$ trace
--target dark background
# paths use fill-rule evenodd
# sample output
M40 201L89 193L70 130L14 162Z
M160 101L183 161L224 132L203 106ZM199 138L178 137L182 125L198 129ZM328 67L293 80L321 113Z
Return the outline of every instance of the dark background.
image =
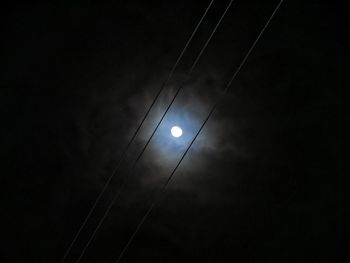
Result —
M344 170L346 133L345 90L349 87L348 66L348 17L345 6L325 1L285 1L279 11L222 102L171 182L166 196L153 211L123 258L128 262L350 262L348 250L350 239L348 197L349 178ZM59 262L77 230L118 159L122 151L205 9L210 1L119 1L94 3L90 1L62 1L58 3L32 3L8 5L1 9L1 178L1 245L0 262ZM204 117L279 1L246 1L236 0L232 6L186 86L194 102L187 102ZM87 251L82 262L114 262L120 251L173 165L160 159L156 144L140 164L135 176ZM216 1L182 61L162 99L164 106L168 95L178 86L225 7L228 1ZM117 179L67 260L73 262L118 185ZM134 155L144 139L141 135L129 156ZM146 126L150 131L157 119L156 113Z

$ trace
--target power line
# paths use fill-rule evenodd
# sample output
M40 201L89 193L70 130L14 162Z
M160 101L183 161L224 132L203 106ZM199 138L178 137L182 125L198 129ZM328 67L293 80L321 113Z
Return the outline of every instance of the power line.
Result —
M209 37L200 51L191 67L187 73L184 80L177 90L172 99L170 103L163 114L157 125L138 156L134 162L130 173L132 174L138 162L145 151L150 142L161 123L167 113L178 95L183 88L184 85L188 80L190 76L198 62L218 28L234 0L231 0L224 11L216 25L212 31ZM125 175L123 182L121 186L103 215L94 230L88 241L84 247L76 262L76 263L80 262L87 249L97 233L99 229L102 225L105 219L109 213L115 202L119 197L121 192L126 185Z
M215 0L211 0L205 11L201 17L199 21L185 45L173 66L165 82L161 86L148 109L147 110L143 118L126 146L123 151L111 175L107 180L98 196L97 197L87 215L84 220L67 249L60 263L63 263L69 254L73 246L74 245L95 209L100 200L107 189L110 183L119 169L122 162L125 158L126 154L130 147L140 130L157 100L164 89L167 85L188 47L203 21L211 7L214 1Z
M226 86L223 93L213 106L210 111L206 118L182 156L165 183L162 188L158 199L153 202L140 221L135 230L122 250L117 259L115 263L119 263L121 259L132 242L134 238L138 232L157 203L159 203L163 196L173 176L180 165L193 144L207 122L215 110L221 100L222 96L226 94L233 81L236 77L245 63L249 56L253 50L273 18L280 7L284 0L281 0L278 4L260 32L258 36L248 51L240 64L234 73L232 77Z

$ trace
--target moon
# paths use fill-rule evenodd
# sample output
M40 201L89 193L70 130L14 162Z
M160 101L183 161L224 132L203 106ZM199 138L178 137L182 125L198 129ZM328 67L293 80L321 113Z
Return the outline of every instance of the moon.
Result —
M171 129L171 133L173 137L177 138L181 136L182 134L183 133L181 128L177 126L173 126Z

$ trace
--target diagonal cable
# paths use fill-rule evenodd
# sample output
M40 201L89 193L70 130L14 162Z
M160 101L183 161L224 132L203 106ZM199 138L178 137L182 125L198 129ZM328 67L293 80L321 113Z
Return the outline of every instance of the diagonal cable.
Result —
M215 110L223 96L228 92L229 88L236 77L242 68L246 61L258 42L273 18L280 7L284 0L281 0L276 7L264 26L260 32L257 38L251 46L240 64L234 73L232 77L226 86L223 93L220 97L215 103L212 107L208 115L207 116L191 142L185 151L177 164L173 170L165 183L162 188L159 196L150 206L142 218L126 244L123 248L117 259L115 263L119 263L123 256L147 218L154 208L161 200L165 193L168 186L176 171L180 165L193 144Z
M214 28L211 33L209 37L200 51L194 62L189 70L186 75L184 80L177 90L170 103L163 114L157 125L136 159L133 164L130 170L130 174L134 174L133 173L138 162L142 156L165 116L174 102L179 93L183 89L184 85L188 80L190 76L198 62L218 28L230 7L234 0L231 0ZM102 225L114 204L120 195L126 184L125 175L123 182L121 186L103 215L97 225L83 249L76 262L79 263L87 250L87 249L96 235L99 229Z
M101 191L97 197L87 215L84 220L67 249L60 263L62 263L65 261L77 239L86 225L89 219L96 208L97 205L114 177L119 169L122 162L125 158L126 154L130 147L140 130L148 116L155 103L158 99L160 95L172 77L177 67L188 47L203 21L211 7L214 1L215 0L211 0L205 11L201 17L199 21L185 45L173 66L165 82L161 86L148 109L147 110L143 118L126 146L123 151L112 173L104 185Z

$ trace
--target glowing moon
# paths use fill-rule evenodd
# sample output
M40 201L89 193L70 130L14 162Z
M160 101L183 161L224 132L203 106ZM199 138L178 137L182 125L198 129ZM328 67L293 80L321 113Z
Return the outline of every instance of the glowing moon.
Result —
M173 126L171 129L171 132L172 136L177 138L181 136L182 134L182 130L181 128L177 126Z

